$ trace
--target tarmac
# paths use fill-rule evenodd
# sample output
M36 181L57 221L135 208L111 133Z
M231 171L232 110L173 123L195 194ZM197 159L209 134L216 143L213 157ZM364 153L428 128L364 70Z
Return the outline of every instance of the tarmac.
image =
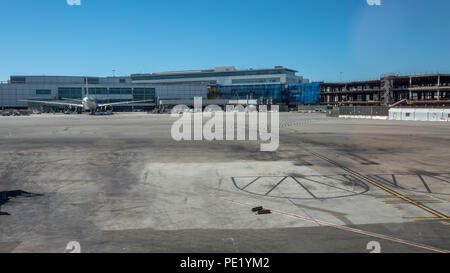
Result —
M370 253L370 242L376 241L382 253L430 253L450 251L450 124L442 122L363 120L329 118L322 114L280 113L280 146L276 152L260 152L260 141L174 141L171 136L171 128L176 119L167 115L132 113L109 116L70 115L35 115L27 117L0 117L0 252L40 252L63 253L69 242L78 242L82 252L137 252L190 253L205 252L286 253ZM258 205L270 210L271 214L258 215L250 210Z

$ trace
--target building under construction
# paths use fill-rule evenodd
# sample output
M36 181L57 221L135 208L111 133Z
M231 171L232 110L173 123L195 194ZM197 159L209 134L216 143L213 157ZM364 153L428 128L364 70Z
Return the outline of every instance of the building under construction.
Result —
M353 82L333 83L320 83L320 104L333 105L399 105L424 106L428 107L433 106L450 106L450 74L431 74L427 75L390 76L385 76L378 80Z

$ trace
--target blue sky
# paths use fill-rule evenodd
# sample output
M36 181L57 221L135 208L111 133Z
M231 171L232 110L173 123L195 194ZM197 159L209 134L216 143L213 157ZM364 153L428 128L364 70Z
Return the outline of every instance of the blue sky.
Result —
M260 0L194 1L100 0L81 0L81 6L68 6L65 0L1 0L0 7L2 14L0 21L0 80L5 81L12 75L77 75L110 76L116 69L116 75L195 69L205 69L217 66L235 66L239 68L262 68L281 65L298 70L300 74L313 80L338 81L342 72L343 80L376 79L380 74L397 72L404 73L450 72L450 0L382 0L382 6L369 6L365 0L284 0L268 1Z

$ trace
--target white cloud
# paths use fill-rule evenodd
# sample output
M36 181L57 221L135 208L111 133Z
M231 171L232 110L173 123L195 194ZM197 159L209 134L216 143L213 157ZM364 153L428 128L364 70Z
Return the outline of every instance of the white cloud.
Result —
M80 6L81 4L81 0L66 0L68 5L72 6L76 5Z
M380 6L381 4L381 0L367 0L367 4L371 6L375 5Z

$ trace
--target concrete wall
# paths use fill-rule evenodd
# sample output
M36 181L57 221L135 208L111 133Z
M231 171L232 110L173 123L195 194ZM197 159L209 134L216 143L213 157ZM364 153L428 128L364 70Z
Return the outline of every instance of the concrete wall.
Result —
M419 121L441 121L450 122L450 109L429 109L407 108L393 108L389 110L389 120L396 120Z

